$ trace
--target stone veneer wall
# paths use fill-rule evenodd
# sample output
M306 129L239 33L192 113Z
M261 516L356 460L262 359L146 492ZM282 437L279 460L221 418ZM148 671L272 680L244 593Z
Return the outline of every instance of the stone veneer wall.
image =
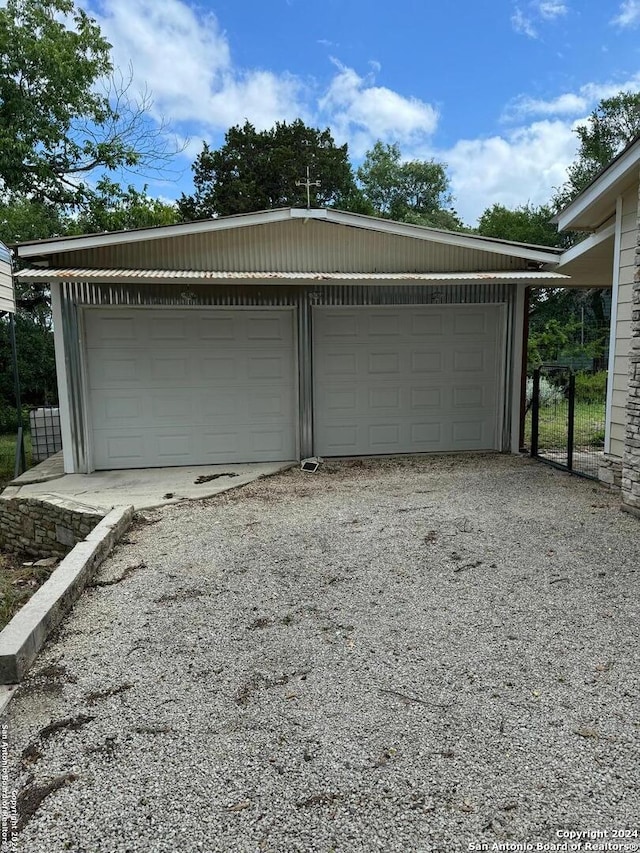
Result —
M640 515L640 206L639 204L636 253L635 258L636 270L634 279L632 315L632 335L629 359L629 369L627 403L627 420L622 479L622 491L623 507Z
M71 500L67 500L52 496L43 496L39 498L24 498L3 495L0 498L0 546L9 551L37 557L64 556L79 542L83 540L104 517L105 513Z
M598 478L601 484L608 487L613 490L620 490L622 478L622 462L619 458L603 454L599 460L598 471Z

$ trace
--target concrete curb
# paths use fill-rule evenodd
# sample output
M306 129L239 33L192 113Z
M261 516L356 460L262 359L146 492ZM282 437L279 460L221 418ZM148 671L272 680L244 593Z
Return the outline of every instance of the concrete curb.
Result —
M52 629L58 625L80 595L96 569L103 561L133 521L134 509L130 506L113 508L82 541L78 543L64 559L48 579L0 633L0 684L14 684L20 681L38 653Z

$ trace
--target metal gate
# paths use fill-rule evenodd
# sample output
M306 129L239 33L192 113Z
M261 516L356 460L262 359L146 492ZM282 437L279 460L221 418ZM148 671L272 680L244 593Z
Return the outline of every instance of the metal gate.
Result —
M551 465L588 478L598 479L598 466L603 453L606 406L606 388L597 391L589 390L589 383L581 378L579 385L581 393L577 393L577 374L569 368L555 365L538 367L528 380L527 401L530 412L530 455Z

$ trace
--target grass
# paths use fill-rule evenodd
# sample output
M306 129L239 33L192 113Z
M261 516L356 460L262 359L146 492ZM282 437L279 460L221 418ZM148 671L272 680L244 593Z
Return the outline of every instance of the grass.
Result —
M52 568L29 566L24 566L23 562L26 558L14 554L0 553L0 630L8 623L15 614L29 599L33 594L48 578L53 570Z
M16 433L0 434L0 489L2 489L9 481L13 479L14 473L16 442ZM27 467L30 465L31 449L31 442L30 435L27 431L24 436L25 446L25 452Z
M575 407L574 434L574 447L588 447L596 449L601 448L604 443L605 415L605 401L598 403L576 403ZM539 449L545 449L560 448L566 445L568 417L568 402L564 399L562 402L540 409L539 426ZM530 448L531 436L531 412L528 411L525 421L525 443Z

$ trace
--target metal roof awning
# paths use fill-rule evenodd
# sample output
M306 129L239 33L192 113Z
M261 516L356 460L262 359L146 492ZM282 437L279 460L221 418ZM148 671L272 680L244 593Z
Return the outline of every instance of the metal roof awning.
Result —
M145 281L175 283L221 283L228 282L265 284L323 282L362 282L371 284L393 282L418 282L451 283L462 282L491 283L495 282L541 284L548 282L548 286L567 286L570 282L569 276L546 270L448 273L373 273L309 272L234 272L199 270L70 268L62 269L40 268L28 268L15 273L15 277L23 281L34 282L71 281L99 283L137 283Z

